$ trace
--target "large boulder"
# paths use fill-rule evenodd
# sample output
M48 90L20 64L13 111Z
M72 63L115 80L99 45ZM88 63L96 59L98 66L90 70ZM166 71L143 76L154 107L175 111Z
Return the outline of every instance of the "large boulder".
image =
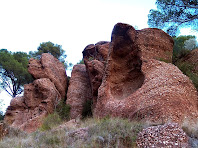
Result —
M98 96L96 106L94 110L94 116L99 117L104 117L108 115L129 118L129 119L148 120L152 122L159 123L166 122L171 120L180 123L186 118L195 118L198 116L197 105L198 96L195 88L189 78L182 73L176 66L156 60L160 57L166 58L166 50L170 53L173 47L173 42L165 32L153 29L151 34L161 34L155 39L167 44L167 46L158 49L161 54L155 53L145 57L145 50L151 50L150 46L154 47L150 42L145 40L144 44L148 46L143 50L139 46L139 42L137 38L140 31L136 31L132 26L125 24L118 23L115 26L112 33L112 38L108 56L107 63L101 86L98 91ZM149 36L150 28L148 31L142 30L148 33L145 37Z
M48 53L43 53L40 60L38 60L31 58L29 61L28 70L31 75L36 79L45 78L49 78L54 84L57 89L60 93L62 98L65 98L67 86L67 78L65 70L64 64L60 62L60 61L50 54Z
M10 105L7 110L5 116L5 121L12 127L18 128L27 132L32 132L36 130L42 123L42 119L47 115L53 112L58 102L61 98L60 94L57 90L55 86L50 80L46 78L42 78L42 79L35 80L33 83L25 85L24 88L24 96L18 97L12 99Z
M66 82L67 79L65 69L62 63L60 62L50 54L42 54L41 60L30 59L29 64L29 71L33 76L36 80L29 84L24 85L24 95L19 97L12 98L10 105L7 109L5 116L5 122L11 126L15 128L15 127L27 132L32 132L38 129L41 125L44 117L45 117L49 114L53 113L59 101L65 97L67 83Z
M86 102L87 101L92 99L91 87L90 84L87 72L84 64L78 64L73 67L73 68L70 80L70 83L68 89L67 95L67 99L66 103L70 105L71 108L70 113L70 117L73 119L77 118L81 118L82 116L83 111L83 107Z

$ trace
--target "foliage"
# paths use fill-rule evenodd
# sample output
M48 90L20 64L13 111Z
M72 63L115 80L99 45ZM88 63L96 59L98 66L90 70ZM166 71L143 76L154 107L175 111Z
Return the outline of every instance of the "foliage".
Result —
M70 110L71 108L69 104L66 104L66 103L63 98L58 104L56 108L56 111L58 115L59 115L62 120L68 120L70 116L69 117L70 113Z
M197 74L193 72L194 67L195 66L190 63L186 62L178 61L179 62L175 63L178 68L186 75L191 79L196 89L198 90L198 75Z
M197 46L197 40L195 38L191 38L187 40L184 42L185 47L184 45L185 49L192 50L196 48Z
M196 0L156 0L157 10L151 9L149 14L148 17L148 23L150 27L156 27L162 29L166 29L169 34L174 35L177 33L178 29L185 26L189 26L193 29L197 29L198 25L198 1Z
M4 120L4 116L2 111L0 111L0 121L3 120Z
M28 69L27 69L29 57L27 54L28 53L21 52L17 52L13 53L8 51L5 49L1 49L0 52L0 78L1 88L5 90L10 96L14 97L23 92L23 86L24 84L32 82L32 76L28 73Z
M173 64L177 62L177 61L183 57L184 57L190 53L190 50L186 48L186 47L185 43L191 39L195 39L195 36L187 35L189 36L185 36L173 37L174 41L173 54L173 58L172 62Z
M85 64L83 59L81 60L76 64Z
M84 104L83 105L82 117L84 118L87 117L91 117L92 115L92 107L93 101L91 100L86 100Z
M49 53L59 60L60 62L64 63L65 67L67 68L68 66L72 66L72 64L71 63L67 63L65 60L65 58L68 56L64 53L66 52L63 50L61 45L55 44L49 41L47 42L42 42L38 48L36 49L39 51L33 52L31 51L29 52L30 56L38 59L41 57L42 53Z
M40 128L41 131L49 130L56 126L57 125L61 123L61 119L59 115L55 112L53 114L49 114L43 121L43 123L41 127Z
M40 131L39 130L33 133L26 135L21 135L13 136L9 135L9 138L7 137L0 141L0 148L9 147L45 147L49 148L72 147L136 147L136 142L135 144L137 134L141 131L143 127L141 123L135 122L131 122L128 120L116 118L108 118L100 119L92 118L88 118L80 122L77 127L66 126L67 123L64 123L64 127L63 125L62 128L57 128L52 130ZM80 129L86 129L85 132L87 134L83 134L83 132L74 132L79 130ZM70 134L74 133L76 134Z

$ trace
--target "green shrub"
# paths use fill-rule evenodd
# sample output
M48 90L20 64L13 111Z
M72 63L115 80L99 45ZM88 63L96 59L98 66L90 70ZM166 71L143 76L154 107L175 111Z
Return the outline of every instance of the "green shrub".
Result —
M43 123L41 127L40 128L41 131L44 131L49 130L61 123L62 120L61 119L59 115L57 114L59 113L54 112L53 114L49 114L43 121Z
M87 117L91 117L92 115L92 107L93 101L91 100L86 100L84 104L83 105L82 117L84 118Z
M3 120L4 120L4 116L2 111L0 111L0 121Z
M69 118L70 110L71 108L69 104L66 104L66 103L63 98L58 104L56 108L56 111L58 115L59 115L62 120L68 120Z
M175 65L187 76L191 79L196 89L198 90L198 75L194 73L193 74L194 65L191 64L187 62L182 62L178 61Z

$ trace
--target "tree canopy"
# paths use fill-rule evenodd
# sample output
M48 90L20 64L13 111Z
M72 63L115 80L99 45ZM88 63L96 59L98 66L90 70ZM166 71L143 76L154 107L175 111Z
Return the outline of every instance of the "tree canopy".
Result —
M157 0L156 3L157 6L157 10L151 9L149 14L148 17L148 25L151 27L156 27L162 29L163 29L169 33L170 35L174 35L177 34L179 28L186 26L188 26L193 29L197 30L198 26L198 1L196 0Z
M65 60L65 58L68 56L64 53L66 52L63 50L61 45L55 44L49 41L47 42L42 42L38 48L37 47L37 51L33 52L31 52L33 51L29 52L30 56L36 58L40 58L41 54L44 53L49 53L55 57L61 62L64 63L65 67L68 68L66 67L71 66L71 63L68 64Z
M23 52L17 52L13 53L8 51L5 49L1 49L0 52L0 88L5 90L11 97L14 97L23 92L23 86L24 84L32 82L32 77L28 72L28 71L27 67L29 58L28 54Z
M188 48L189 44L188 46L188 42L193 40L194 41L193 44L191 42L190 45L193 45L195 49L197 43L195 37L196 36L188 35L187 36L181 35L183 36L173 37L174 41L173 54L173 63L174 63L179 59L180 59L185 56L191 51L189 50L193 50L190 48Z

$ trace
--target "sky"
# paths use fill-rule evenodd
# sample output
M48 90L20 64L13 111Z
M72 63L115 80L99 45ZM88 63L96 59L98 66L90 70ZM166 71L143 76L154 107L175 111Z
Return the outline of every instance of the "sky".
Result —
M13 52L20 51L27 52L32 51L36 51L40 43L50 41L56 44L62 45L62 47L66 52L67 56L66 60L71 63L75 64L82 59L82 50L89 44L94 44L100 41L110 41L112 29L116 23L120 22L132 25L137 29L142 29L148 27L147 23L149 10L156 8L155 4L156 0L0 0L0 49L6 49ZM11 98L3 90L0 94L0 100L3 100L5 105L3 109L4 111L9 104ZM67 71L67 75L71 75L71 71Z

